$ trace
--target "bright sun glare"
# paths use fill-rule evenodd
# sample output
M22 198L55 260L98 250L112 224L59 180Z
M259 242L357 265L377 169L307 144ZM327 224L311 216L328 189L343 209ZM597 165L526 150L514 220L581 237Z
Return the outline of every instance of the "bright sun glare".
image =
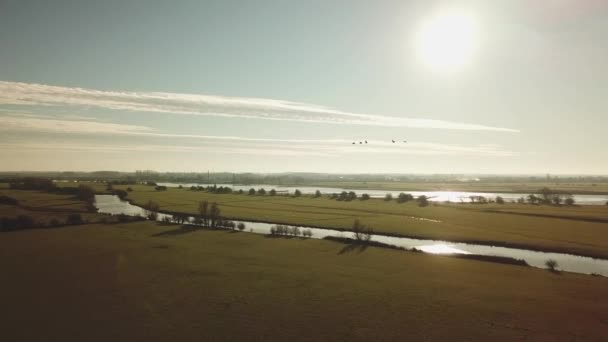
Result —
M424 22L415 37L415 47L418 55L421 60L432 69L438 71L453 71L459 69L468 63L472 58L477 47L478 39L478 28L476 20L472 15L462 12L450 12L440 14L433 17Z

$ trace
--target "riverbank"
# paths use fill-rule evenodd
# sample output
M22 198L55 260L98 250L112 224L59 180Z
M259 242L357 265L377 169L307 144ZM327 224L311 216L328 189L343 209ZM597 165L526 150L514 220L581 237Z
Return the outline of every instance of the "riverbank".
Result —
M150 200L157 202L163 212L196 215L199 201L218 202L222 209L222 216L242 220L347 230L351 228L354 219L358 218L365 224L373 227L376 232L384 235L436 240L477 243L481 244L574 254L604 259L608 258L608 224L601 222L591 222L575 219L579 217L596 217L602 219L608 216L608 211L602 207L556 207L509 204L501 205L432 205L422 208L413 203L402 204L375 199L347 202L331 200L326 198L236 195L232 194L214 194L184 189L170 188L166 191L157 191L148 186L133 186L133 191L129 193L128 199L138 205L144 205ZM557 217L542 217L483 211L492 208L525 212L533 211L546 215L569 215L574 219L565 219Z

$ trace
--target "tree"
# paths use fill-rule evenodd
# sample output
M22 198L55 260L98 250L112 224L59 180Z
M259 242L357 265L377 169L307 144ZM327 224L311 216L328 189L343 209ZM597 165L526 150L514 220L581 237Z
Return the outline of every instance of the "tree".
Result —
M106 186L106 190L108 191L112 191L113 190L113 186L111 182L108 182Z
M298 189L297 188L294 192L294 197L300 197L302 194L300 190Z
M214 201L211 205L209 212L209 218L211 222L211 227L216 227L216 225L218 221L220 218L221 211L217 203L215 202Z
M533 194L531 194L527 196L527 199L528 203L533 204L534 204L538 203L539 199L538 197Z
M370 199L370 195L366 193L361 195L361 200L368 200Z
M276 196L277 193L275 189L271 189L269 192L270 196Z
M505 203L503 197L499 196L496 196L496 203L499 204L503 204Z
M550 271L555 272L558 266L558 264L556 260L552 259L548 259L545 263L545 264Z
M418 206L423 207L425 207L429 205L428 197L424 195L422 195L417 198Z
M129 187L125 190L128 192L132 192L134 190L130 187Z
M209 204L207 200L199 202L198 208L199 216L202 222L205 226L208 225L209 208Z
M402 192L398 196L398 200L397 198L398 203L405 203L414 199L414 198L411 194L407 194Z
M565 204L569 206L571 206L575 204L575 201L573 197L572 196L568 196L565 200Z
M237 228L241 231L243 231L246 227L244 223L243 222L239 222L241 223L238 223Z
M355 219L353 223L353 227L352 227L354 234L355 240L360 243L366 243L370 241L373 233L373 230L360 223L359 219Z
M248 192L249 195L255 195L256 191L254 188L250 188Z
M264 188L260 188L257 192L257 194L262 196L266 195L266 190Z
M149 220L156 221L158 217L159 206L158 203L149 200L145 206L144 204L145 212L146 216Z
M556 205L560 205L562 202L562 197L558 194L553 194L551 198L551 202Z
M318 198L322 196L321 192L319 191L321 190L316 190L314 196L314 198Z
M388 193L387 193L384 198L385 201L392 201L393 197L392 194Z
M350 191L347 196L347 200L350 201L357 199L357 196L355 192L354 191Z
M167 189L167 187L165 186L157 186L156 185L155 190L160 191L166 191Z

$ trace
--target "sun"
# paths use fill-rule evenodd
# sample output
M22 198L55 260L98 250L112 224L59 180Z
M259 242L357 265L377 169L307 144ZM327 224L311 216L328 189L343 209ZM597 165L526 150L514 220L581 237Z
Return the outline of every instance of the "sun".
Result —
M415 48L418 56L421 61L433 70L438 71L454 71L460 69L470 62L476 51L478 43L478 26L474 17L468 13L460 12L449 12L439 14L425 21L415 35Z

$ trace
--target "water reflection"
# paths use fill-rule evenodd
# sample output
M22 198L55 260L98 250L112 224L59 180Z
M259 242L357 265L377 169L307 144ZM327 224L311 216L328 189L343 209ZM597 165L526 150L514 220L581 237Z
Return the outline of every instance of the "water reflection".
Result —
M418 246L416 248L424 252L434 254L471 254L471 253L454 247L447 244L440 244L442 243L438 244Z

